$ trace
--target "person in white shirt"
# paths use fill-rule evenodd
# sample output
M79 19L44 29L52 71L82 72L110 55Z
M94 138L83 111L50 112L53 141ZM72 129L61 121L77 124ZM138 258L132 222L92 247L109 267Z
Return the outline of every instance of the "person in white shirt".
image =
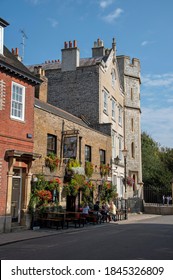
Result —
M82 214L84 214L88 215L89 213L89 209L90 209L88 205L89 204L85 204L82 211Z

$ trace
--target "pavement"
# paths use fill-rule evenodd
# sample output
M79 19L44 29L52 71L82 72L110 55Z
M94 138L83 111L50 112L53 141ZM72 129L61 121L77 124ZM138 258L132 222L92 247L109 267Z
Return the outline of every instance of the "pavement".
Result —
M70 231L76 231L83 230L86 228L88 228L88 226L86 227L76 228L62 229L57 230L55 229L48 229L44 228L32 230L23 230L14 232L6 233L0 233L0 246L25 240L33 239L48 236L66 233ZM132 213L134 214L128 214L128 220L124 220L113 222L110 223L121 224L137 223L139 221L146 219L149 219L160 216L158 215L149 214L145 214L139 213L141 214ZM97 226L102 226L102 225L106 226L106 223L102 224ZM92 227L94 225L88 225Z

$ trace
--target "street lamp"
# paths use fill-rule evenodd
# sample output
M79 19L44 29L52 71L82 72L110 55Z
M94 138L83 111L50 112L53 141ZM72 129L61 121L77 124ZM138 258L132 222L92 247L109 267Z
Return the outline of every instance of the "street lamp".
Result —
M122 150L122 151L124 158L124 167L125 165L124 170L124 179L125 193L125 220L129 219L128 218L127 203L127 180L126 171L127 159L127 155L128 151L124 146L124 150Z

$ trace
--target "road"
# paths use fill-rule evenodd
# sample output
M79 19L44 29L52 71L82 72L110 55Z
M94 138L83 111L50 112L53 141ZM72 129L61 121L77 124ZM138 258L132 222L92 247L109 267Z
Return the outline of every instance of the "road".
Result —
M3 260L70 260L148 260L173 260L173 216L160 216L155 218L139 221L132 223L125 223L123 222L118 224L114 223L86 227L77 231L60 234L28 240L6 245L0 246L0 259Z

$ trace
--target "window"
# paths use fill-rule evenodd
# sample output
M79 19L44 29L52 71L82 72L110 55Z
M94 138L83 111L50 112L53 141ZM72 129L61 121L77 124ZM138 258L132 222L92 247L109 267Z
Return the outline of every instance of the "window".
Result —
M131 88L131 100L133 100L133 88Z
M104 93L104 112L108 113L108 94L105 90Z
M85 161L91 162L91 146L85 145Z
M118 108L119 114L119 125L122 125L122 106L119 106L119 110Z
M116 103L114 99L112 99L112 119L115 120L115 107Z
M11 109L11 117L15 119L23 121L24 120L24 116L25 100L25 87L22 86L18 84L14 83L12 83L12 92Z
M134 131L134 121L132 117L131 120L131 131Z
M57 152L57 137L54 135L48 134L47 137L47 155L51 153L52 153L56 154Z
M3 34L4 36L3 32L4 34L3 29L0 25L0 54L3 54Z
M106 154L105 150L102 150L101 148L100 153L100 165L103 164L107 163L106 162Z
M112 78L112 86L114 89L115 85L116 75L115 74L115 70L113 69L111 74Z
M134 146L134 142L132 142L131 145L131 157L134 158L135 156Z
M116 158L116 136L115 131L112 131L112 157L113 159Z
M122 160L122 139L123 138L119 137L119 159Z

